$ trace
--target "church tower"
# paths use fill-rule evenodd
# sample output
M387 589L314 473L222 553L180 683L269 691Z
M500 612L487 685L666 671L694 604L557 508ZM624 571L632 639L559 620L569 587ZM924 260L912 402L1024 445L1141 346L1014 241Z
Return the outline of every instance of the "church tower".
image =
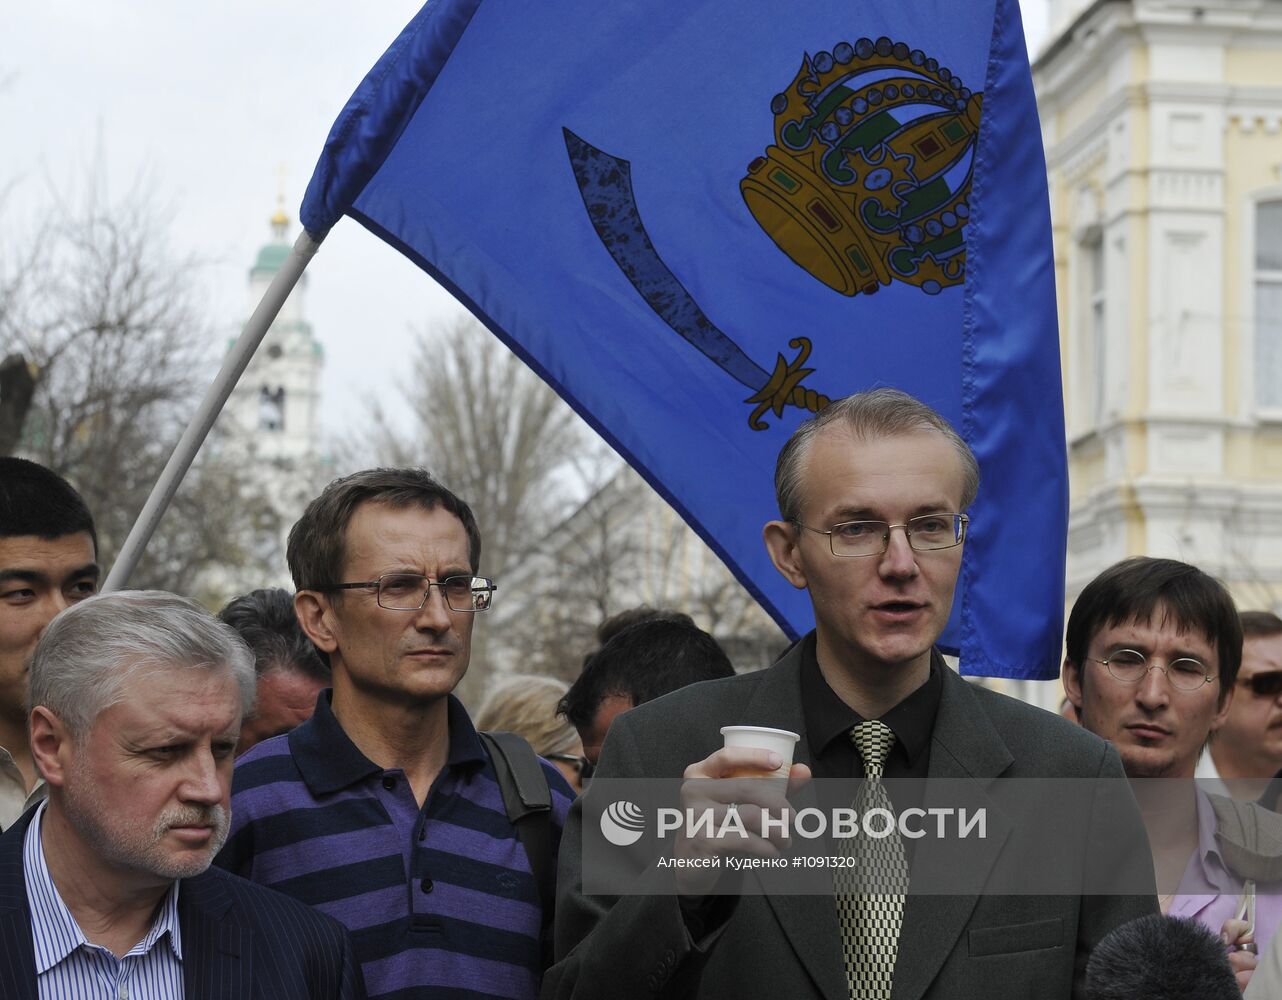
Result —
M250 452L253 458L278 467L306 465L319 461L318 426L320 377L324 359L322 346L316 339L305 312L307 274L303 275L271 326L227 405L232 415L236 443ZM291 251L288 232L291 221L283 209L283 195L270 221L272 240L261 247L249 276L250 309L255 308Z
M228 401L220 420L217 450L230 457L258 484L260 495L277 515L280 536L264 540L259 553L278 568L274 578L259 571L246 575L237 571L211 581L211 589L226 598L261 586L293 587L283 559L288 531L329 476L328 460L321 450L319 433L320 379L325 356L305 312L307 276L303 275L273 322ZM249 273L249 309L256 307L290 253L290 220L284 211L282 194L271 220L271 240L262 246Z

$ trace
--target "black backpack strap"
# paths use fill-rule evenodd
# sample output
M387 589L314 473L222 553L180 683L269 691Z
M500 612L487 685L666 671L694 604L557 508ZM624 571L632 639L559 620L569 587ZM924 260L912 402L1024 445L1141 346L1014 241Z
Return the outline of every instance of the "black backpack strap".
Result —
M551 823L551 792L540 761L526 740L511 732L479 732L480 736L493 762L508 818L513 825L526 852L538 889L542 906L545 950L550 946L555 897L556 855L554 850Z

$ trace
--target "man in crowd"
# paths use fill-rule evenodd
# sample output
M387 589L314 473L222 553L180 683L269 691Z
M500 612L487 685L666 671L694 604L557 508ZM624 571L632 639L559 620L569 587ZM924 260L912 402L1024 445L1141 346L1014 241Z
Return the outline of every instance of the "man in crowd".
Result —
M693 618L685 612L670 608L658 607L642 604L619 612L604 619L596 628L597 649L603 646L618 633L636 624L660 618L680 621L690 625L695 625ZM586 658L590 659L597 650L593 650Z
M319 698L313 717L287 736L266 740L240 759L235 773L233 831L218 863L253 880L285 891L338 918L351 929L371 997L431 994L536 998L543 970L545 923L552 919L521 834L508 818L494 768L462 704L451 694L468 667L473 622L493 602L494 583L478 575L482 538L469 506L422 470L377 469L335 480L311 503L290 533L287 555L297 589L295 608L305 633L329 661L334 687ZM544 762L539 769L551 790L550 822L545 824L546 846L554 853L572 793L554 767Z
M667 617L661 615L638 621L613 634L585 665L584 670L561 701L558 710L579 731L585 758L595 766L607 733L615 717L636 706L696 682L733 676L735 670L715 638L698 628L687 616Z
M45 792L28 747L26 732L27 663L43 631L60 611L96 592L99 574L96 556L97 543L92 517L80 496L65 480L38 464L16 457L0 457L0 830L6 829Z
M1085 587L1072 608L1067 628L1063 683L1082 725L1114 745L1139 799L1152 847L1162 910L1174 916L1195 918L1217 935L1239 909L1247 879L1257 882L1254 941L1267 944L1282 920L1281 860L1261 845L1282 842L1282 818L1256 806L1198 792L1193 780L1198 759L1209 737L1223 726L1237 696L1235 685L1242 656L1242 630L1232 598L1220 583L1192 565L1173 560L1136 557L1111 566ZM1235 971L1246 974L1254 965L1253 956L1239 951L1233 957ZM1186 780L1149 782L1151 778Z
M220 619L235 629L253 653L257 675L255 710L243 720L237 753L241 755L263 740L289 732L311 717L318 695L331 684L329 669L299 625L290 593L283 588L256 590L234 599L219 612Z
M1235 694L1223 723L1213 736L1198 764L1196 778L1222 781L1225 792L1240 800L1254 801L1262 796L1274 775L1282 770L1282 618L1267 611L1247 611L1240 614L1243 637L1242 661Z
M967 524L965 510L977 494L979 471L969 447L937 412L899 391L882 389L834 402L795 432L779 455L775 480L781 518L765 525L765 541L777 570L812 599L817 628L769 669L684 689L616 718L585 800L593 802L603 778L720 778L751 770L770 773L782 760L765 750L721 748L720 726L730 724L780 728L800 733L792 774L794 786L809 778L956 778L978 793L996 778L1123 776L1114 750L1064 720L967 683L949 669L933 647L949 618ZM1154 908L1152 897L876 895L838 889L838 896L709 895L724 868L677 869L678 896L588 896L582 890L583 807L576 803L567 822L558 897L556 966L548 973L549 997L853 997L955 1000L1033 996L1053 1000L1081 990L1089 948L1115 927ZM741 848L769 856L777 846L756 823L749 840L686 841L677 849L696 861ZM891 879L907 880L903 850L886 864ZM765 804L775 782L754 782L752 792ZM1092 843L1106 841L1105 832L1091 827Z
M82 601L50 624L35 652L30 669L30 737L33 756L50 789L47 799L0 838L0 995L17 1000L77 998L352 998L365 996L350 940L342 926L299 903L217 870L206 871L227 834L233 753L243 711L253 703L254 675L250 653L230 629L186 599L159 592L122 592Z

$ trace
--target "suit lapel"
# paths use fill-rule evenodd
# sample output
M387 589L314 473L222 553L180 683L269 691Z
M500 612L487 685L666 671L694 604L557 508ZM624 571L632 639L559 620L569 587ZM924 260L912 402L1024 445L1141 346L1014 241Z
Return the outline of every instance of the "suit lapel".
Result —
M966 858L975 865L978 885L987 878L1010 832L1010 824L985 789L1014 762L1005 743L992 725L966 681L945 667L944 687L932 738L926 795L929 802L931 781L962 780L974 783L967 793L969 801L987 810L988 824L987 836ZM957 943L979 899L979 894L961 895L910 895L906 901L894 979L893 1000L920 1000ZM929 837L919 841L913 867L914 877L929 885L932 869L940 870L949 863L945 847Z
M841 939L834 898L820 895L785 896L766 893L767 902L802 964L827 1000L848 1000L848 989L840 943ZM802 735L795 752L794 762L811 764L800 691L800 669L803 638L767 673L745 711L745 717L733 724L755 725L792 730Z
M226 919L233 900L218 875L206 874L182 881L179 896L179 915L182 937L185 994L188 1000L242 1000L253 995L252 974L253 932L235 919Z
M943 691L932 737L927 793L930 780L965 780L973 783L969 800L988 809L988 835L976 852L967 856L978 865L979 885L992 869L1010 831L1010 824L986 791L992 781L1007 770L1014 761L1003 739L994 729L967 682L945 666ZM910 895L906 902L894 982L893 1000L920 1000L955 946L979 900L978 894L939 896ZM766 901L805 968L827 1000L847 1000L848 992L834 898L820 895L786 896L767 894ZM802 734L794 760L811 764L800 691L801 642L797 644L763 679L739 724L787 728ZM946 855L931 852L932 838L921 840L913 864L927 877L933 863L947 863Z
M187 1000L243 1000L254 995L252 975L253 932L227 915L233 901L218 873L182 880L179 896L179 921L182 937L184 987ZM22 859L22 843L33 813L29 812L0 839L0 995L17 998L36 997L36 970Z
M31 919L28 908L22 854L23 842L33 814L29 811L0 838L0 995L8 996L11 988L16 990L15 997L35 997L37 986Z

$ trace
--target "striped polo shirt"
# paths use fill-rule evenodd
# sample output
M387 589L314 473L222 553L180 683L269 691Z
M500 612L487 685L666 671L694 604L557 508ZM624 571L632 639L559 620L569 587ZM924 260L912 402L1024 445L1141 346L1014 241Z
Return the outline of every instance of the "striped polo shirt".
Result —
M350 929L371 999L431 995L442 1000L470 1000L483 997L536 999L544 968L540 938L543 921L538 887L517 832L507 818L494 769L461 702L448 697L449 756L420 809L402 769L382 769L360 753L334 717L328 690L320 696L313 718L289 734L262 742L237 761L233 782L231 835L215 863L237 874L294 897L339 920ZM555 848L573 795L560 773L544 761L544 771L553 793L552 830Z
M107 948L88 942L54 883L45 860L41 839L42 819L47 803L42 803L28 828L23 843L23 871L30 911L39 1000L184 1000L181 933L177 912L179 882L175 881L166 894L146 935L124 956L119 959Z

